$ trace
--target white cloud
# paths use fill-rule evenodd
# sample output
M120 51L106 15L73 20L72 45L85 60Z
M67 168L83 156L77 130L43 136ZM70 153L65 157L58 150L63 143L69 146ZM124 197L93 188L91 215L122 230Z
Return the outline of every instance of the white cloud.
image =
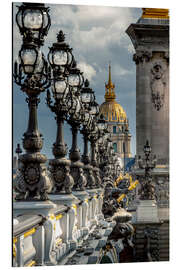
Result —
M81 62L77 64L77 66L84 74L83 73L85 80L87 77L87 79L91 81L91 80L96 74L96 70L90 65L84 62Z

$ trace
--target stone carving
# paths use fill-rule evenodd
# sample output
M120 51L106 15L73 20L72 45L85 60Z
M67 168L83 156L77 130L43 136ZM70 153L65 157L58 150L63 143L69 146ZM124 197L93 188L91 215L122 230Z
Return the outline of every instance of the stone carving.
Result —
M142 63L150 61L150 60L152 57L152 52L150 51L137 51L133 56L133 62L134 60L136 64Z
M156 199L155 192L155 187L154 183L153 183L151 178L150 178L146 181L145 179L144 182L142 181L140 190L139 191L140 196L140 200L154 200Z
M83 174L83 168L79 166L81 166L81 165L77 163L78 164L73 163L71 166L71 174L74 180L74 183L73 190L78 190L82 191L85 190L85 186L87 183L86 177Z
M16 178L14 180L14 189L17 194L15 198L17 200L47 200L48 198L47 193L51 191L52 187L52 183L51 180L48 175L47 170L44 164L46 160L45 156L41 154L36 153L38 154L33 153L35 154L25 154L20 156L20 165L17 174ZM36 160L36 163L33 163L33 160Z
M101 180L100 175L99 168L95 167L93 169L95 181L96 181L96 186L97 188L101 186Z
M96 182L94 177L93 172L92 166L88 165L85 165L84 168L84 174L86 178L87 183L86 185L87 189L91 189L95 188L95 186Z
M151 70L152 77L150 85L151 89L151 93L152 101L153 104L155 109L158 111L160 110L164 103L165 93L165 89L166 83L164 79L164 71L161 63L159 62L155 62Z
M38 165L39 164L35 164L31 163L27 165L24 171L24 179L26 182L26 183L30 184L34 184L38 182L40 177L40 169Z
M145 239L144 246L144 261L159 261L159 251L158 236L159 232L158 229L154 228L146 227L144 230L144 241Z
M156 191L157 203L159 207L164 207L169 205L169 182L167 177L167 179L163 177L162 178L158 178L156 184L157 182L156 187Z
M70 174L70 168L69 166L70 162L64 158L60 158L62 159L54 159L49 162L50 167L49 169L51 173L51 177L53 181L53 188L52 193L57 194L61 192L65 192L68 194L72 193L72 189L74 182L73 178Z

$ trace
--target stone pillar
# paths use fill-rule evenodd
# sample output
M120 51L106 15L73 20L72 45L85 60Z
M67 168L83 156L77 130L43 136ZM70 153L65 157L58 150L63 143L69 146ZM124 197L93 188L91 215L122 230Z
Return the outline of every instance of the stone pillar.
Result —
M133 58L136 64L136 139L137 147L136 155L143 155L143 147L148 139L152 148L152 153L157 155L157 163L163 165L169 164L169 60L169 19L146 19L141 17L136 24L131 24L126 32L130 37L136 52Z

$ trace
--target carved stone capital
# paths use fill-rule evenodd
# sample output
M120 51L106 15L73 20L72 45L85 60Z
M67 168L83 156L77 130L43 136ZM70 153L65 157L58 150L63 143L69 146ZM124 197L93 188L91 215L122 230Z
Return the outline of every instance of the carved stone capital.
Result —
M150 51L137 51L133 56L133 62L134 60L136 64L142 63L150 61L150 60L152 57L152 52Z

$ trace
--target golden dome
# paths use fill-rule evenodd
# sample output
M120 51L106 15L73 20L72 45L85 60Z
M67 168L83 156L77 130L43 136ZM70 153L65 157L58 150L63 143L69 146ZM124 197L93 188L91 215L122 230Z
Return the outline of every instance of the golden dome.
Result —
M119 104L114 100L115 101L104 102L100 107L100 115L103 114L104 116L106 121L111 122L124 122L125 119L126 121L126 114L124 110L120 104Z
M100 107L100 115L103 114L105 118L106 121L111 122L123 122L127 119L126 114L122 106L116 102L115 97L116 99L115 90L114 92L115 85L112 83L111 78L111 67L109 64L109 77L108 84L105 84L106 91L105 96L105 101Z

